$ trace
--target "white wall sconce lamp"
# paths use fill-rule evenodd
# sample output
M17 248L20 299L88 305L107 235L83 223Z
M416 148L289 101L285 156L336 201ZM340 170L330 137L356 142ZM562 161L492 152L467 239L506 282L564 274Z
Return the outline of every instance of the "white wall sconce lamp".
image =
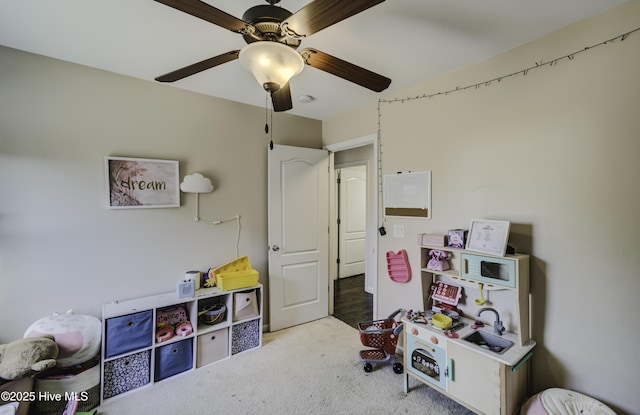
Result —
M213 193L214 187L211 180L198 173L193 173L184 177L182 182L180 185L180 190L184 193L196 193L196 213L194 221L198 222L200 221L199 212L199 193ZM233 221L237 221L236 246L235 248L236 252L236 257L239 257L239 243L241 226L240 225L240 215L236 215L235 217L222 220L203 220L203 222L218 225Z
M185 193L196 193L196 214L194 220L196 222L200 220L199 215L199 193L210 193L214 191L214 187L210 179L206 178L202 174L198 173L193 173L184 177L182 182L180 185L180 190Z

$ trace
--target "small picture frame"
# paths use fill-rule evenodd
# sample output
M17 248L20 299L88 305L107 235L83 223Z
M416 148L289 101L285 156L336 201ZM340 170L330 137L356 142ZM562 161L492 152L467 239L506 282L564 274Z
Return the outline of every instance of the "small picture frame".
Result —
M466 250L498 256L505 256L507 245L510 229L510 222L499 220L472 220L470 226L466 243Z
M179 180L179 161L120 157L110 157L105 157L106 196L108 209L158 208L180 207Z

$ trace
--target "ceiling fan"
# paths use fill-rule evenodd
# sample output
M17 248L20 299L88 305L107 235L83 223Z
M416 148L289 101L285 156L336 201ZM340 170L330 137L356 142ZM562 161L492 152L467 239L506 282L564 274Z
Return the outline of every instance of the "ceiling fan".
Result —
M200 0L154 0L156 1L242 35L247 45L240 50L233 50L176 70L155 78L158 82L173 82L225 63L239 59L242 65L252 73L263 87L271 96L274 111L286 111L292 108L292 104L289 79L301 72L305 64L334 75L379 93L390 85L391 79L378 74L313 48L304 48L300 52L296 51L303 38L361 12L380 3L385 0L313 0L294 14L281 7L275 5L281 0L266 0L269 4L252 6L239 19ZM261 66L265 59L272 65L279 65L278 68Z

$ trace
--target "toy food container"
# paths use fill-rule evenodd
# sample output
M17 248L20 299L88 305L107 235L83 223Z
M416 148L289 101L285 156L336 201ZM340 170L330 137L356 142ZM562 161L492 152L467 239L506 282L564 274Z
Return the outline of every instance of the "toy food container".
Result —
M452 319L449 317L441 313L436 313L432 318L432 322L434 326L439 328L444 329L451 327L452 323Z

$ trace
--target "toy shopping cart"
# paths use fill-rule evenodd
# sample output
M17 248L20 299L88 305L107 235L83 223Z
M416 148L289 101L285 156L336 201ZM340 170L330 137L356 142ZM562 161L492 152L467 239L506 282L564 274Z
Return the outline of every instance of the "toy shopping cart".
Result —
M395 373L402 374L404 369L402 364L395 361L396 348L399 335L403 327L402 323L395 320L395 316L401 312L401 308L394 312L386 319L363 322L358 324L362 344L373 349L361 350L360 355L361 359L364 363L364 372L372 372L373 368L372 363L393 362L393 368Z

